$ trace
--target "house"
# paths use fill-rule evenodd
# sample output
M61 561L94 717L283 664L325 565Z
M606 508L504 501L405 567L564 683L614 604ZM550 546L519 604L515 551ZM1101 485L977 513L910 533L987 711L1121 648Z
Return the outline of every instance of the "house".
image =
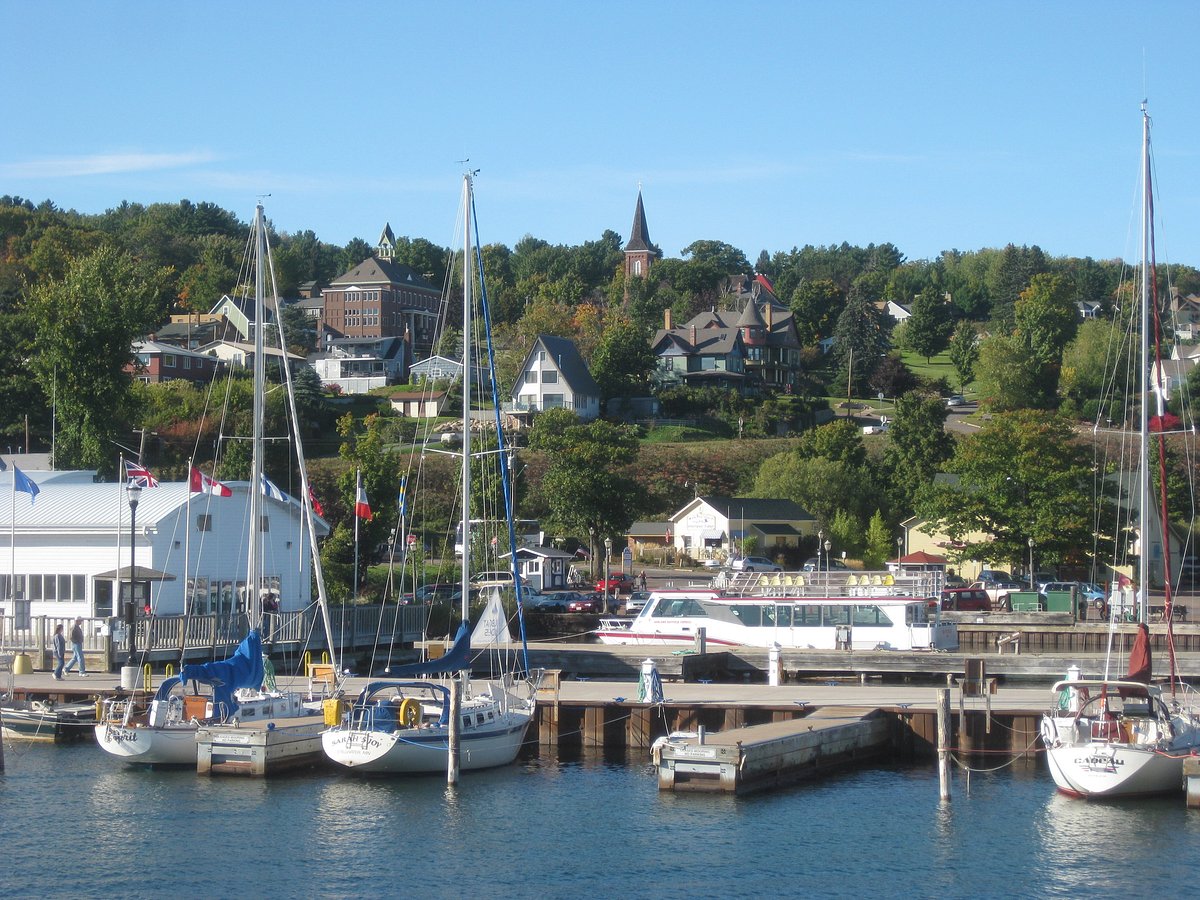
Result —
M135 362L124 367L126 371L132 373L137 380L147 383L159 383L176 379L182 379L195 383L209 383L222 363L217 357L156 340L147 339L135 342L132 346Z
M1196 365L1196 357L1184 356L1181 358L1165 359L1161 361L1161 365L1155 365L1151 367L1151 384L1154 389L1161 392L1166 399L1170 399L1186 384L1189 374Z
M150 339L191 350L196 350L203 345L227 336L224 332L227 326L224 318L210 316L206 314L191 314L187 315L172 315L170 322L160 327L153 333L149 335Z
M14 504L0 504L0 529L4 542L15 538L14 585L7 570L0 578L0 615L104 618L121 614L120 598L128 595L131 557L131 513L123 483L96 483L94 471L23 471L39 487L35 500L17 491ZM135 603L149 602L156 614L183 614L185 595L191 595L190 611L201 614L234 614L242 603L247 568L248 482L228 482L232 497L191 493L187 482L161 482L157 487L143 489L137 505L133 555ZM265 524L263 556L273 567L267 578L286 612L304 610L311 601L311 554L307 541L303 508L295 497L283 501L263 496L261 512ZM13 491L11 467L0 474L0 495ZM318 536L328 534L327 524L317 519Z
M438 391L401 391L390 394L388 398L393 410L402 416L413 418L435 418L442 415L447 402L448 392L444 390Z
M897 323L903 322L912 316L911 309L903 305L892 300L888 300L883 305L883 312L890 317Z
M547 409L562 408L574 410L582 421L590 421L598 417L600 390L572 340L548 335L539 335L524 362L511 393L511 407L505 411L519 417Z
M385 225L374 255L352 267L336 278L321 293L323 308L319 324L320 337L330 333L335 337L407 337L414 355L423 356L431 352L442 294L420 274L394 259L395 241L389 225Z
M201 352L212 355L229 364L234 366L250 368L253 364L255 344L242 342L221 340L215 341L200 348ZM278 361L283 354L279 348L271 347L264 347L264 353L267 361ZM294 366L305 361L304 357L288 351L287 356L290 363Z
M555 548L542 546L528 546L518 548L517 552L518 572L528 586L537 591L557 590L566 589L569 563L575 558L573 554ZM501 554L501 559L511 559L511 553Z
M1176 336L1181 339L1190 340L1200 336L1200 296L1193 294L1181 296L1176 289L1172 289L1170 305L1169 317L1174 326Z
M746 350L740 330L728 327L701 327L693 325L680 329L672 328L671 311L668 307L664 312L664 328L659 330L652 339L651 346L657 359L653 380L657 389L681 385L692 387L709 386L734 389L743 394L747 392L748 382L745 370Z
M240 296L235 298L227 294L222 296L209 312L208 317L212 319L219 319L225 323L226 330L219 336L230 340L239 340L253 344L254 306L255 301L253 297Z
M409 374L410 380L414 383L421 381L457 380L461 375L462 365L461 361L438 355L433 355L410 366ZM477 379L475 383L480 383Z
M625 535L627 545L634 559L638 559L651 556L662 558L672 542L673 535L671 523L666 521L657 522L639 521L632 524Z
M373 389L404 381L407 377L408 347L401 337L335 338L326 333L325 350L308 356L308 361L325 387L336 387L346 394L364 394Z
M676 551L696 559L705 559L741 555L747 539L754 538L757 545L756 554L767 556L800 546L802 538L816 536L816 518L791 500L710 495L696 497L668 518L670 528L665 536L668 544Z
M759 275L751 284L740 312L714 310L697 315L681 328L673 328L670 318L665 319L663 329L656 333L652 341L660 358L668 356L683 357L661 365L660 372L690 372L717 369L717 357L726 356L726 371L736 371L735 357L741 355L747 392L768 391L791 393L798 386L801 374L801 346L792 311L777 300L763 277ZM706 334L712 335L711 342L701 339ZM738 342L735 347L732 336L735 332ZM727 381L731 376L719 376Z

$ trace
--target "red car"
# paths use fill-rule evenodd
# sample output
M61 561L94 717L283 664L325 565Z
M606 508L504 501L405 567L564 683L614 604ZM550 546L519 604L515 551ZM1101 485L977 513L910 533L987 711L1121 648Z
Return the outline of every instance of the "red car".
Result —
M963 588L950 588L942 591L940 601L942 611L975 611L986 612L992 609L991 601L986 591L977 589Z
M603 595L606 585L610 595L621 593L631 593L636 587L634 578L628 574L622 573L611 574L606 582L604 578L600 578L595 585L595 590Z
M597 613L602 611L603 595L593 594L575 594L573 598L567 602L567 612Z

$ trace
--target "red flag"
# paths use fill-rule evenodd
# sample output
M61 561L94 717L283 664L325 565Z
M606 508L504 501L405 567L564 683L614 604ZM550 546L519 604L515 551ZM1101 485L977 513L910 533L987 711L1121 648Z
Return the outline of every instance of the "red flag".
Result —
M324 517L325 513L319 501L316 497L310 485L308 486L308 495L313 509L318 516Z
M355 507L355 516L370 522L373 517L365 490L362 484L361 473L358 474Z
M125 460L125 472L127 481L138 485L143 488L151 488L156 487L160 484L148 469L138 464Z
M193 466L190 470L189 486L192 493L203 492L224 497L232 497L232 490L222 483L212 478Z

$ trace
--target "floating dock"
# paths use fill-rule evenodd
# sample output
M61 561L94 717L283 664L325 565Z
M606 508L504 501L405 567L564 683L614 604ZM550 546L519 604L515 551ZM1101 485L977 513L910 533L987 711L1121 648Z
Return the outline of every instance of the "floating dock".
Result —
M234 725L225 724L199 727L197 734L197 773L202 774L224 774L263 777L292 769L315 765L323 760L320 735L325 727L322 717L316 715Z
M665 791L716 791L740 794L769 789L808 778L834 767L869 759L884 754L890 747L890 726L882 710L850 707L824 707L800 719L742 727L709 735L702 732L694 736L667 738L655 743L653 758L658 770L659 789Z

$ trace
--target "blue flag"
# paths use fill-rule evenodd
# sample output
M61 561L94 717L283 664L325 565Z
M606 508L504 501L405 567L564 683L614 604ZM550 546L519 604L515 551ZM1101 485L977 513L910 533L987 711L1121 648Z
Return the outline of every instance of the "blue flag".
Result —
M403 519L406 517L407 506L406 502L407 498L406 494L407 476L403 476L401 479L398 496L398 501L400 518Z
M28 493L31 498L31 505L33 505L35 499L40 490L37 484L25 474L14 464L13 468L14 478L14 490Z

